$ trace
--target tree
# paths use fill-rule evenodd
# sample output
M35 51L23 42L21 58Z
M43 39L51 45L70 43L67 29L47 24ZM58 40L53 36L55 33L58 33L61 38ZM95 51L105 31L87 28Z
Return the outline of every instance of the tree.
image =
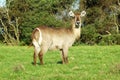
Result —
M99 44L99 42L103 41L101 42L103 42L107 43L108 42L109 44L109 40L105 41L104 41L101 40L105 40L104 38L108 37L108 36L112 38L107 38L114 43L115 42L115 44L120 42L118 41L120 40L116 39L116 42L115 39L112 39L115 37L120 39L120 34L119 36L120 32L119 34L120 30L120 21L119 23L120 17L119 18L120 14L120 9L119 0L81 0L81 5L82 3L81 7L86 9L87 15L87 17L85 23L85 27L83 27L82 38L81 36L81 41L84 41L84 43L90 44L92 43L97 44L95 43ZM91 29L92 31L95 30L94 33L91 33ZM87 28L88 30L88 32L83 32L86 31ZM86 38L87 36L87 40ZM92 42L91 40L92 38ZM114 36L115 35L117 36ZM90 37L91 36L93 37Z
M0 12L1 16L0 17L0 22L2 27L1 28L2 30L1 35L3 36L4 40L4 42L10 45L15 45L19 44L20 40L20 38L19 40L20 36L19 31L20 33L19 28L19 17L14 17L10 15L10 11L8 7L3 7L5 8L1 8Z
M32 41L30 39L31 33L34 28L39 26L40 25L46 25L52 27L54 26L59 27L63 25L67 25L67 22L64 22L64 23L60 20L59 19L61 18L56 18L56 15L61 14L63 10L68 9L71 5L73 1L74 0L65 0L67 1L61 0L39 0L41 1L35 0L6 0L7 5L7 9L10 9L7 11L9 15L9 20L7 21L12 20L10 21L15 23L13 24L13 23L8 23L8 24L13 26L14 25L16 27L17 24L16 23L18 23L19 25L19 31L16 33L20 33L19 36L19 40L24 43L27 44L28 44ZM16 38L15 34L12 33L13 29L9 28L8 29L8 25L4 25L7 26L8 32L12 35L15 40ZM2 19L1 18L1 23L2 23L6 24L6 20ZM19 21L17 22L15 22L17 21L15 20ZM64 19L66 20L65 17Z
M45 25L51 27L65 27L70 26L69 21L69 19L66 13L70 10L71 6L72 5L74 1L79 2L79 0L38 0L7 0L7 7L8 11L6 11L6 9L1 10L0 14L1 19L1 23L0 26L2 26L2 28L0 28L0 30L3 34L3 29L5 34L5 30L3 28L4 25L7 26L8 32L16 41L17 39L16 35L19 36L19 41L26 45L27 44L31 43L31 41L30 37L33 30L35 28L41 25ZM89 44L99 44L99 41L102 40L103 36L106 35L111 36L116 35L116 41L119 42L120 26L120 1L118 0L80 0L80 4L79 9L75 10L77 11L86 10L87 14L85 20L82 25L83 27L82 31L81 42ZM18 31L19 35L12 32L15 32L12 26L14 25L16 29L18 24ZM9 12L6 14L9 14L9 18L8 19L5 13L5 12ZM2 11L4 11L4 15L3 13ZM113 38L109 38L107 39L111 39ZM4 41L6 42L5 39ZM13 41L15 42L14 39Z

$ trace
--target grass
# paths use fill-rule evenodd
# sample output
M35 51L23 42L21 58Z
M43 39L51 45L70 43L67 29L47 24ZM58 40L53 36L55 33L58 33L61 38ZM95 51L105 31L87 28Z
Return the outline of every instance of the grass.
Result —
M47 52L44 56L44 65L40 65L38 59L37 62L38 64L35 66L32 65L33 57L33 47L29 48L25 46L1 46L0 49L0 80L119 80L120 78L120 46L117 45L113 46L75 46L70 48L69 51L69 64L65 64L63 65L57 63L62 60L58 51L51 51Z

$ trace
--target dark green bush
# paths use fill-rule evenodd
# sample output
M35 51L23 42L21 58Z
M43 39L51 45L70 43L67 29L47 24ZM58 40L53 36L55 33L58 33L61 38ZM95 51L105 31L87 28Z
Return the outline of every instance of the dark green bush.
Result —
M87 44L92 45L96 44L97 40L100 35L99 32L98 34L93 24L91 25L89 25L82 28L81 36L80 40L82 44L83 43Z
M120 45L120 34L113 34L111 35L103 35L101 41L100 39L99 45L113 45L117 44Z

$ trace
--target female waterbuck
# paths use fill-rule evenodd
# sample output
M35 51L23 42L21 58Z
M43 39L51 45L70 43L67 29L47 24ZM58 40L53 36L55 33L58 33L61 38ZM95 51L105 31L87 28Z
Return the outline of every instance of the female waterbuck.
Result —
M63 63L68 63L68 50L71 45L72 47L72 45L75 41L77 39L80 37L81 29L81 17L85 16L86 12L84 11L83 11L79 14L74 14L71 10L69 13L69 16L73 17L72 18L72 26L69 28L51 28L46 26L42 26L35 28L32 34L32 42L34 46L34 56L33 54L34 65L36 65L36 60L38 55L39 56L40 62L42 65L43 63L43 55L49 50L53 50L57 49L60 50L62 57L62 63L65 64Z

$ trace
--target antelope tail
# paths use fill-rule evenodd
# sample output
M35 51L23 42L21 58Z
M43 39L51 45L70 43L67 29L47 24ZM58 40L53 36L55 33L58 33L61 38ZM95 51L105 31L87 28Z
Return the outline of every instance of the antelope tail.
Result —
M34 34L34 37L32 41L33 44L35 49L35 53L38 54L40 52L41 48L40 48L42 41L42 37L41 30L38 28L36 28L35 31L37 30L39 33L34 32L37 34ZM35 35L38 35L38 38L35 37Z

